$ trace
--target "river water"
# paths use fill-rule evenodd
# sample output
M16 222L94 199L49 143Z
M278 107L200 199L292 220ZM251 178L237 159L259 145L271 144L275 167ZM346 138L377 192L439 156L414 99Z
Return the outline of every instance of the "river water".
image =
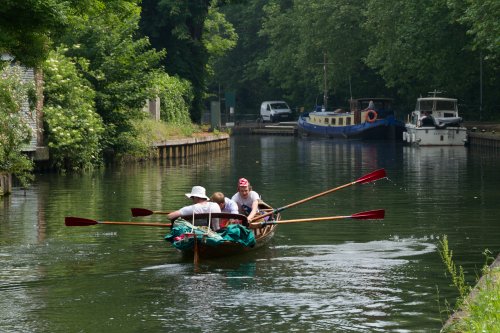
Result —
M463 147L417 148L388 143L346 142L278 136L234 136L229 150L175 162L151 162L115 167L84 175L39 174L33 186L25 191L18 189L0 205L0 332L438 332L447 315L445 300L453 304L456 295L439 257L439 240L446 234L456 262L464 267L467 280L472 284L485 261L482 251L489 249L495 256L500 250L499 234L500 156ZM161 215L131 219L130 207L169 211L189 203L184 197L193 185L204 185L209 192L220 191L232 196L238 177L247 177L265 201L278 208L352 181L378 168L385 168L389 178L368 184L358 184L283 211L283 219L344 215L375 209L386 209L384 221L346 220L281 225L269 246L238 257L202 261L198 267L183 258L162 239L167 230L152 227L114 226L64 227L64 216L77 216L106 221L166 221Z

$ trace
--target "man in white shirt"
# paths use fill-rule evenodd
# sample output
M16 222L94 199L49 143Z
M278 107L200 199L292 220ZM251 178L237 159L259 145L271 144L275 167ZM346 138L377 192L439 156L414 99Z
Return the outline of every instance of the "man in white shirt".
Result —
M210 198L210 201L214 202L218 204L220 208L222 213L224 213L239 214L238 207L237 203L231 199L226 197L225 196L222 192L214 192Z
M248 221L252 220L258 211L258 206L260 198L259 194L253 190L248 180L244 178L240 178L238 182L238 192L233 195L232 200L236 202L240 213L247 215Z
M166 216L171 220L175 220L178 216L192 216L193 214L214 213L220 213L221 211L219 205L213 202L209 202L207 197L205 188L201 186L194 186L190 193L184 194L193 201L193 205L183 207L176 211L170 213ZM210 221L210 225L211 229L215 231L219 229L219 218L215 218ZM198 220L194 221L194 225L207 225L206 220Z

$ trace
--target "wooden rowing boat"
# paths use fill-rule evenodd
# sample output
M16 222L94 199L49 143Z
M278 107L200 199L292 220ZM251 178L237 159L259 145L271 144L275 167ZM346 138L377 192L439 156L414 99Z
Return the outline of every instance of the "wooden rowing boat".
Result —
M274 235L278 224L272 224L261 227L251 228L246 216L239 214L217 213L211 214L196 214L193 216L183 216L173 222L173 228L175 228L177 223L185 223L185 221L192 222L193 217L196 225L208 224L199 221L207 220L211 218L227 219L232 221L232 224L243 225L242 231L252 233L255 240L253 246L248 246L238 242L230 240L223 240L216 243L210 241L210 238L213 233L205 228L205 234L201 235L199 231L193 232L188 232L177 236L169 234L165 238L169 241L181 252L183 256L191 258L195 256L196 251L198 258L213 258L236 255L251 251L261 247L268 243ZM259 209L263 212L270 212L274 209L263 201L259 202ZM269 221L279 221L280 214L274 214L269 217ZM183 244L176 244L175 241L186 242Z

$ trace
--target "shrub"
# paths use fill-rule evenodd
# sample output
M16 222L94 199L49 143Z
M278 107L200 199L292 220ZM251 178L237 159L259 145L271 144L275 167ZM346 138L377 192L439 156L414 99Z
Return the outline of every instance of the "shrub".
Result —
M74 170L89 169L101 163L101 145L100 141L104 131L102 119L95 111L94 99L95 93L88 82L79 74L76 68L76 60L66 57L62 48L51 53L43 68L45 75L45 95L44 118L48 135L48 144L52 163L60 170ZM86 66L85 61L79 60L79 66Z
M32 133L31 129L22 115L21 110L22 103L29 100L29 96L34 96L34 83L23 83L21 77L21 68L17 66L3 68L0 71L0 171L4 172L11 173L18 178L22 186L27 186L32 179L33 162L25 155L21 151L22 146L29 143ZM33 112L35 102L30 102L30 112Z

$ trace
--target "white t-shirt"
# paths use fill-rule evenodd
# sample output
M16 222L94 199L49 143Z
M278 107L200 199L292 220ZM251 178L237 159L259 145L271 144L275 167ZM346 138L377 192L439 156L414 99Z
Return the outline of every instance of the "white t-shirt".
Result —
M246 206L251 210L253 201L261 199L258 193L254 191L250 191L246 199L242 197L239 192L233 195L232 200L238 205L239 211L240 213L244 213L246 211L241 207Z
M225 205L223 210L222 211L223 213L227 213L238 214L239 212L237 203L231 199L230 199L226 197L224 198L225 202Z
M219 205L213 202L205 202L183 207L179 211L182 216L192 216L193 214L214 213L220 213L221 211ZM215 230L219 230L219 218L215 218L211 220L211 229ZM201 225L207 225L206 220L197 220L193 223L198 226Z

